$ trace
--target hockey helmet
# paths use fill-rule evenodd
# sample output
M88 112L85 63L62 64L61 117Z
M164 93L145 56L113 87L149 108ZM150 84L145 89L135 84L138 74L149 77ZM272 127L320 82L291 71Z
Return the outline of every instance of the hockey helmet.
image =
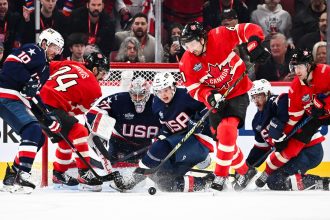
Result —
M304 49L297 48L294 52L290 61L289 66L291 72L294 72L294 67L295 65L304 64L312 64L313 62L313 57L311 51L310 51L306 49L302 50Z
M145 107L146 104L149 99L150 95L150 86L146 80L142 77L140 76L133 80L129 88L129 93L133 103L134 103L135 109L137 113L141 113L144 111Z
M101 53L97 52L93 52L87 56L85 60L85 64L86 68L87 68L93 72L93 68L96 67L98 70L98 72L104 71L107 73L102 77L104 81L105 80L108 78L109 74L109 61L107 57L106 57Z
M43 41L46 41L47 48L50 44L53 44L59 47L60 51L59 52L60 55L62 53L64 45L64 40L61 34L53 29L51 28L49 28L44 30L40 33L38 41L38 45L41 46Z
M202 24L196 21L186 24L182 31L180 41L182 48L188 42L195 40L199 41L202 38L206 39L206 33L208 33L204 29Z
M164 73L158 72L155 76L152 84L153 88L154 91L156 92L163 89L170 87L173 89L176 89L174 88L175 82L175 80L172 74L168 72Z
M271 83L265 79L259 79L261 80L257 80L253 81L253 87L249 90L249 94L252 100L252 96L255 95L264 93L266 95L266 99L267 99L269 94L270 94L271 88Z

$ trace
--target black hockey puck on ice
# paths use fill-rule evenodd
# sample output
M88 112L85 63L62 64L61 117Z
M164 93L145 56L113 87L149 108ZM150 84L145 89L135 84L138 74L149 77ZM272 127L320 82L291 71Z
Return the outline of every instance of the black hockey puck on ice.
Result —
M151 186L148 190L148 192L151 196L152 195L156 194L156 188L152 187Z

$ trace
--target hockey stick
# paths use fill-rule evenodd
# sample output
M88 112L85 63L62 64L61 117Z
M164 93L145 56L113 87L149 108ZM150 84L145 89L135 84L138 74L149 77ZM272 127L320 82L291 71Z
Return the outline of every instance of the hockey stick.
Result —
M300 129L304 126L314 117L310 116L307 116L303 121L293 128L293 130L285 137L283 141L287 141L290 138ZM271 149L270 149L261 157L250 166L254 167L262 161L264 161L268 156L270 154L276 150L276 148L275 146L271 146Z
M98 174L96 172L86 160L80 153L76 148L71 142L71 141L66 138L60 131L57 135L58 135L72 148L73 152L77 154L78 156L88 168L93 174L95 177L103 182L107 181L111 181L114 180L114 176L112 173L104 176L101 176ZM34 96L32 99L32 100L36 107L43 113L45 117L48 117L47 113L48 115L49 110L41 106L38 101Z
M123 162L131 158L147 151L149 147L148 145L147 147L145 147L136 151L132 152L128 154L122 158L120 158L116 160L110 161L111 163L111 165L113 165L120 162ZM104 169L103 165L101 165L102 163L92 158L91 159L91 164L96 167L100 169Z
M159 168L163 166L164 163L170 159L173 155L190 137L193 134L197 128L201 126L209 115L215 108L216 107L211 107L203 116L200 120L196 122L196 123L187 133L176 145L164 159L158 165L154 167L149 169L147 168L138 167L134 172L139 174L148 175L155 173ZM246 70L227 90L224 94L222 98L226 98L228 95L244 77L247 73ZM219 102L214 105L216 106L220 103Z
M285 137L284 141L285 141L292 137L295 133L309 122L309 121L314 117L310 115L311 116L306 117L303 121L293 128L293 130Z

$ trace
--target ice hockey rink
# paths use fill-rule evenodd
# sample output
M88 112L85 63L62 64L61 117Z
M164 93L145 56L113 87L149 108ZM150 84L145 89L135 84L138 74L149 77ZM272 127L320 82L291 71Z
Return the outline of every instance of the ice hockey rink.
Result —
M229 190L224 192L167 193L157 191L156 195L149 195L147 191L148 187L140 189L136 192L118 193L105 186L103 192L83 192L68 190L54 190L51 186L46 188L37 188L31 195L21 194L12 194L4 192L0 192L0 202L1 206L0 217L1 220L10 219L31 219L35 220L44 219L139 219L147 220L164 219L220 219L287 220L330 220L330 192L322 191L278 192L266 190L255 191L253 190L248 190L241 192L237 192Z

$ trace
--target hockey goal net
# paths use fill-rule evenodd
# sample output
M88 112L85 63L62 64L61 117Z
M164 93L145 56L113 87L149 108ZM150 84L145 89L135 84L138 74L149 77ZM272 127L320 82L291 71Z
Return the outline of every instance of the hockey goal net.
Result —
M104 88L105 88L103 96L122 91L120 87L125 83L124 81L128 79L134 79L140 76L148 80L150 85L156 73L160 72L164 73L169 72L173 75L178 85L182 85L181 75L178 68L178 64L152 63L138 63L134 64L128 63L111 63L110 68L110 73L108 79L105 81L103 81L99 84ZM39 182L41 186L47 186L51 179L52 175L52 162L53 162L55 153L53 148L56 148L56 145L47 143L41 150L41 161L35 163L32 173L34 177L33 179ZM107 88L111 88L110 92L108 92Z

